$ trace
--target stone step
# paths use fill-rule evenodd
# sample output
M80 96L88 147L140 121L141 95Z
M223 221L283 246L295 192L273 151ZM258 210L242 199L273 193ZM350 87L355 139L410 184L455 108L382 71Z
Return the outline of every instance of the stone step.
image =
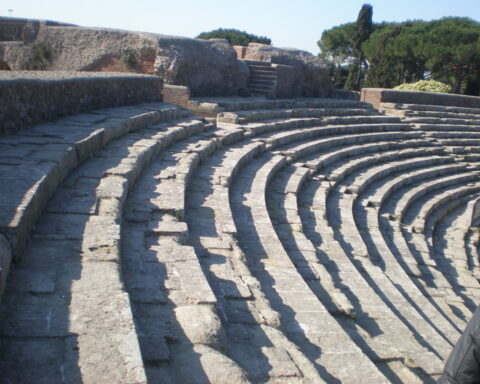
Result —
M444 188L455 184L456 183L462 183L473 182L478 176L480 174L478 170L472 169L469 171L458 172L456 175L448 176L439 179L437 174L435 181L426 182L410 190L405 194L402 197L398 202L394 211L394 217L401 218L402 211L413 201L426 194L433 189ZM465 173L465 176L460 174Z
M426 132L426 134L435 133L441 133L445 132L452 133L460 133L464 132L469 133L477 132L476 128L469 125L462 125L440 124L415 124L415 128Z
M179 120L168 124L158 123L125 135L113 141L69 175L50 202L32 234L32 242L27 246L24 259L11 272L2 309L1 345L8 353L1 353L8 370L2 370L2 376L23 381L27 378L33 383L43 379L54 383L59 374L67 381L81 381L87 383L111 381L122 383L140 383L146 381L129 295L125 291L120 270L120 225L127 194L143 170L158 153L176 140L180 140L199 130L200 122L192 120ZM48 353L49 363L38 369L46 353L32 354L39 345L39 340L56 337L56 347ZM108 356L101 370L97 369L99 356ZM16 305L20 302L24 303L20 311ZM40 345L48 346L48 341L41 341Z
M268 109L293 108L350 108L348 107L373 109L372 105L354 100L339 99L317 98L280 99L263 100L254 98L247 98L232 97L228 98L203 98L193 99L190 101L193 106L200 111L204 109L209 111L214 110L218 110L218 112L229 112L245 110Z
M305 280L316 295L330 311L337 314L336 318L343 328L349 330L353 339L360 339L364 341L357 344L372 361L383 361L396 375L400 378L408 368L399 363L391 366L387 363L405 358L415 362L423 367L429 366L428 375L438 375L443 369L443 362L415 341L416 335L407 328L376 294L363 279L360 274L355 276L340 269L333 279L327 269L321 265L314 246L304 234L300 226L299 208L296 202L299 195L301 186L309 171L302 167L296 168L291 166L278 174L268 187L267 192L267 204L277 234L299 273ZM359 333L353 336L352 331L359 327L365 330L372 326L371 321L372 312L368 313L363 312L371 306L380 312L382 317L376 317L376 323L385 339L381 336L373 337L366 337ZM391 338L394 334L402 335L392 349L385 348L386 340ZM356 284L343 292L335 287L350 279L355 280ZM381 371L388 377L390 370Z
M480 125L479 121L475 120L456 118L451 118L423 117L420 116L416 117L405 117L401 120L408 123L423 124L438 124L445 125L443 124L460 125L469 125L473 127L476 127Z
M368 207L381 207L385 201L396 191L405 186L427 178L436 177L448 173L453 173L465 171L465 166L453 163L453 159L446 157L415 159L408 162L403 167L402 162L396 169L392 165L391 173L388 172L390 165L380 167L381 174L378 169L373 168L372 173L365 176L364 180L359 178L357 186L353 190L357 190L369 187L363 183L366 179L370 183L386 176L392 176L389 180L376 188L374 193L370 193L367 198L362 201L362 205ZM396 176L399 171L408 171ZM403 222L403 217L399 216L397 219Z
M252 66L270 67L271 67L271 62L261 61L255 60L251 60L243 59L243 60L247 65Z
M248 86L251 92L260 91L269 91L267 92L273 91L275 90L276 84L273 82L262 83L258 82L249 82Z
M217 121L226 123L241 124L256 121L274 119L284 119L294 117L346 116L352 116L357 115L362 116L367 116L376 115L373 111L368 109L340 108L296 108L284 110L280 109L276 110L274 109L231 112L224 112L217 115Z
M272 78L276 79L277 77L277 71L275 68L261 67L251 66L249 67L250 71L250 78L255 77L259 77Z
M402 124L354 124L352 125L344 125L316 126L306 129L294 129L268 136L267 138L261 137L257 139L266 143L269 148L274 149L280 146L285 146L282 152L287 154L290 148L288 144L297 141L303 141L320 138L318 142L329 140L339 140L337 145L343 145L343 140L349 136L356 137L351 144L364 141L362 136L378 135L373 139L381 141L383 135L392 141L392 132L404 140L419 139L423 137L422 133L414 132L409 132L410 126ZM271 124L255 125L249 125L249 127L254 127L255 131L273 131L272 127L275 127L275 123ZM293 148L298 146L299 151L303 147L310 147L308 142L299 143L292 144ZM305 120L313 123L317 120ZM311 142L315 145L317 142Z
M417 151L423 154L438 155L444 154L443 149L431 146L425 146L428 144L421 140L413 139L414 140L388 141L379 141L375 140L370 144L367 140L356 145L342 146L319 157L315 152L303 159L304 165L316 173L321 168L323 168L321 174L330 180L340 181L346 174L349 167L346 163L352 158L359 158L358 164L363 163L362 156L367 156L371 159L371 155L376 156L384 155L396 157L404 157L409 155L412 151Z
M426 227L426 223L434 210L444 207L453 200L456 200L466 194L470 194L476 192L479 187L475 185L471 186L462 185L462 186L453 188L454 190L449 189L431 197L420 206L420 212L412 213L408 216L404 215L402 222L404 225L409 226L417 233L425 233ZM471 227L471 222L469 223L458 223L457 228L462 229L466 232ZM436 218L441 220L441 215ZM448 212L443 213L447 214Z
M343 331L316 297L305 282L296 272L295 267L284 250L276 235L268 216L264 193L268 182L279 169L287 163L284 157L268 155L263 159L251 163L240 172L232 186L231 204L240 245L246 256L255 267L257 277L262 285L267 298L274 309L281 313L281 328L294 338L305 354L312 346L320 344L323 353L318 357L307 353L308 358L315 361L344 383L364 381L389 382ZM332 361L338 361L339 353L344 358L349 358L352 363L363 367L355 379ZM338 342L330 343L325 336L322 340L319 334L326 328L332 330L336 340L343 335L340 351ZM329 350L335 345L335 352Z
M266 299L255 276L250 272L243 253L236 242L236 231L229 205L229 187L232 179L243 166L251 161L253 157L265 150L263 143L237 144L211 156L200 168L191 184L187 197L188 203L188 221L190 232L190 238L201 258L202 263L218 299L218 305L224 321L230 325L232 332L226 332L231 358L239 363L246 371L249 378L253 380L264 378L281 376L283 381L287 380L286 373L293 378L300 376L312 382L323 382L317 370L304 354L279 331L275 330L275 337L272 337L273 327L278 327L279 318ZM282 352L284 357L280 360L276 359L270 360L268 364L259 365L258 361L264 360L263 353L269 355L276 350L268 351L264 349L264 338L269 345L273 344L278 352ZM212 212L212 214L200 214L203 212ZM258 326L265 322L267 326ZM204 182L211 179L211 183Z
M0 137L0 157L3 163L2 174L3 186L9 185L8 190L2 191L3 216L0 226L2 232L9 238L15 254L20 254L28 232L39 215L42 208L57 186L70 170L85 160L113 139L126 133L134 131L148 124L177 117L181 113L177 107L166 104L152 104L135 108L127 107L102 111L71 117L52 123L41 125L14 135ZM16 180L8 180L17 174ZM19 196L26 197L20 200Z
M442 106L429 105L413 104L408 104L382 103L380 107L387 108L394 108L399 110L416 111L427 111L444 112L463 113L467 114L480 115L480 109L462 107Z
M383 184L381 188L376 190L375 195L366 195L365 200L372 201L379 200L384 201L392 194L394 190L398 190L406 184L415 183L416 180L424 180L432 175L427 176L428 171L426 172L413 172L413 175L407 173L391 180L387 183ZM430 263L431 255L427 252L423 252L420 254L415 254L415 258L411 253L411 250L405 247L405 244L402 244L403 239L400 238L397 244L397 249L401 250L402 258L410 260L410 267L414 270L416 269L414 264L420 264L420 270L422 273L422 279L426 281L433 281L431 277L425 276L422 269L424 265L435 265ZM368 220L364 225L370 228L377 227L380 225L378 219L372 210L368 210ZM412 214L412 217L422 216L418 209L424 209L428 210L430 202L434 203L435 200L427 199L425 204L423 200L418 202L419 206ZM445 287L450 284L445 283L442 275L435 279L435 284L439 286ZM406 210L402 212L402 224L406 224L405 219ZM379 210L381 209L380 203L377 205ZM413 209L411 206L405 209Z
M431 117L438 118L455 119L470 120L477 121L477 124L480 124L480 114L461 113L453 112L445 112L423 111L406 111L404 116L411 117Z
M396 127L400 129L410 129L409 125L401 124L396 125L389 120L381 116L354 116L352 117L330 117L326 118L316 117L294 118L278 120L272 120L265 122L256 122L239 125L238 128L242 128L250 135L259 135L277 130L294 129L308 127L314 127L314 128L297 133L306 139L315 135L320 136L324 133L328 134L335 131L339 132L351 130L351 131L370 130L392 130ZM420 133L414 133L410 134L420 136Z
M277 78L277 72L275 68L272 68L260 66L249 66L250 72L251 75L256 76L261 76Z
M257 76L251 76L249 77L248 84L259 84L276 85L277 80L276 79L275 77L271 77L267 76L255 75Z
M353 195L337 194L336 193L337 199L333 199L331 203L323 205L324 209L330 207L336 207L341 203L340 213L344 212L345 213L340 215L340 223L346 223L336 230L334 225L334 231L339 231L342 235L345 242L352 244L354 252L354 256L359 258L359 260L364 260L361 256L370 254L370 250L366 250L362 247L363 242L362 238L357 231L355 221L352 216L353 202L355 201L350 197ZM390 268L396 268L397 262L393 258L389 260L389 255L385 255L390 264ZM336 215L337 209L327 209L329 219ZM448 330L450 326L446 322L440 321L442 329ZM327 196L333 196L330 191L331 187L325 189ZM430 306L429 310L433 313L437 311ZM453 330L450 330L443 334L452 334ZM416 293L420 300L424 301L421 296ZM337 201L340 199L344 198L344 202ZM409 289L413 289L413 293L416 289L410 286ZM371 257L376 257L372 252ZM348 184L352 183L348 180ZM339 190L337 186L335 190ZM423 318L428 321L426 317ZM408 283L408 281L402 283Z
M68 173L114 139L154 123L171 120L180 117L181 113L178 107L169 104L157 103L134 107L127 107L96 111L91 113L74 116L21 131L13 135L0 137L0 158L2 162L1 204L0 225L0 233L9 241L9 249L2 257L3 270L7 271L11 259L19 260L25 246L28 234L38 219L48 200ZM0 282L0 298L5 281Z

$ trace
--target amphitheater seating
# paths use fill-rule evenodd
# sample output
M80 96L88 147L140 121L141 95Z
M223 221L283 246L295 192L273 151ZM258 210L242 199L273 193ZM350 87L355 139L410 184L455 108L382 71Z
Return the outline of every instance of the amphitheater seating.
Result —
M166 383L430 383L439 377L449 354L480 298L478 203L480 199L480 109L385 103L380 111L358 101L329 99L278 100L274 99L198 99L198 108L218 112L216 120L200 118L174 105L160 103L110 109L74 116L0 137L1 206L0 245L0 283L6 286L0 308L0 369L3 382Z

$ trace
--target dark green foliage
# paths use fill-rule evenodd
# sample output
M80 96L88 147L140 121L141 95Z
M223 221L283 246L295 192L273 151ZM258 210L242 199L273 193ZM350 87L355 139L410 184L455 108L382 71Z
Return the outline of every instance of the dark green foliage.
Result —
M207 32L202 32L195 38L208 40L214 38L220 38L225 39L232 45L248 46L250 42L271 45L271 39L261 36L251 34L244 31L240 31L235 29L226 29L220 28L215 30Z
M353 36L355 28L355 23L347 23L324 31L321 38L317 43L320 49L320 57L321 57L328 62L331 62L337 65L345 63L353 59Z
M131 69L135 67L137 65L137 61L136 57L134 53L130 51L125 51L127 52L124 52L121 58L122 62L129 68Z
M343 89L345 86L349 72L348 67L347 67L340 65L334 65L330 67L330 75L332 79L334 88L341 89Z
M425 79L437 80L452 86L453 92L477 95L480 93L480 23L467 18L451 17L428 22L422 21L409 21L401 23L385 23L369 25L368 19L371 14L368 7L364 6L360 12L357 22L340 25L324 32L318 44L321 50L321 56L328 62L337 66L349 67L352 72L344 88L356 89L360 86L379 87L392 87L405 83L412 83ZM373 31L368 38L359 46L359 42L366 37L369 31ZM336 79L338 72L333 73L335 83L342 83Z
M372 6L368 4L364 4L361 9L358 15L353 36L353 53L356 58L362 60L364 59L364 54L362 48L362 44L369 39L370 36L373 31L373 24L372 20L373 10Z
M344 64L348 64L349 72L348 77L345 83L345 88L355 90L359 89L363 76L369 67L363 52L362 45L368 38L374 29L372 18L373 10L371 5L364 4L359 13L356 23L349 23L324 31L321 38L317 43L321 51L320 56L325 60L337 66Z
M348 72L348 76L344 86L345 89L350 90L354 90L356 87L357 82L360 71L360 66L359 66L357 61L354 61L350 66Z
M362 46L367 59L370 64L370 68L367 81L365 85L375 87L392 87L404 83L414 82L423 79L426 68L426 59L423 51L423 47L425 39L425 22L407 22L400 24L386 24L381 28L377 29L371 36Z
M30 55L30 59L28 61L26 65L26 69L33 70L46 70L52 58L52 53L51 48L43 43L33 43L31 47Z
M346 88L352 90L359 90L364 76L368 69L368 64L362 48L363 43L368 40L373 30L373 24L372 20L373 10L372 6L368 4L364 4L359 13L355 26L353 37L353 55L355 58L355 65L351 66L349 77L346 84Z
M434 78L444 82L452 86L453 92L458 93L464 88L467 80L480 70L480 23L467 18L445 18L430 23L427 27L428 44L425 44L424 50L425 54L428 59L427 65L431 70Z

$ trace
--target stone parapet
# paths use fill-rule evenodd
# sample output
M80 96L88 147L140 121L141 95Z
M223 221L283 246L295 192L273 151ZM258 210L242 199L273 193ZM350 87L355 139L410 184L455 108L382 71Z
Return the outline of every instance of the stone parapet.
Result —
M62 116L75 114L95 109L158 101L162 101L162 93L163 81L160 77L131 74L110 73L62 72L28 71L5 71L0 74L0 135L16 131L22 127L53 119Z
M381 103L421 104L428 105L451 106L473 108L480 108L480 97L449 94L423 92L401 91L391 89L373 88L364 88L361 92L361 101L367 102L373 105L374 107L379 108Z

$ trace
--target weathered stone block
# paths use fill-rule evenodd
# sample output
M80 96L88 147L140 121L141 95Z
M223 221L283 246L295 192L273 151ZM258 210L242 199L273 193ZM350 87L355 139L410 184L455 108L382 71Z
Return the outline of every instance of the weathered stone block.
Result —
M226 336L220 320L214 311L211 306L203 305L192 305L190 306L184 306L175 308L175 315L179 324L189 341L194 344L204 344L221 351L226 349Z

